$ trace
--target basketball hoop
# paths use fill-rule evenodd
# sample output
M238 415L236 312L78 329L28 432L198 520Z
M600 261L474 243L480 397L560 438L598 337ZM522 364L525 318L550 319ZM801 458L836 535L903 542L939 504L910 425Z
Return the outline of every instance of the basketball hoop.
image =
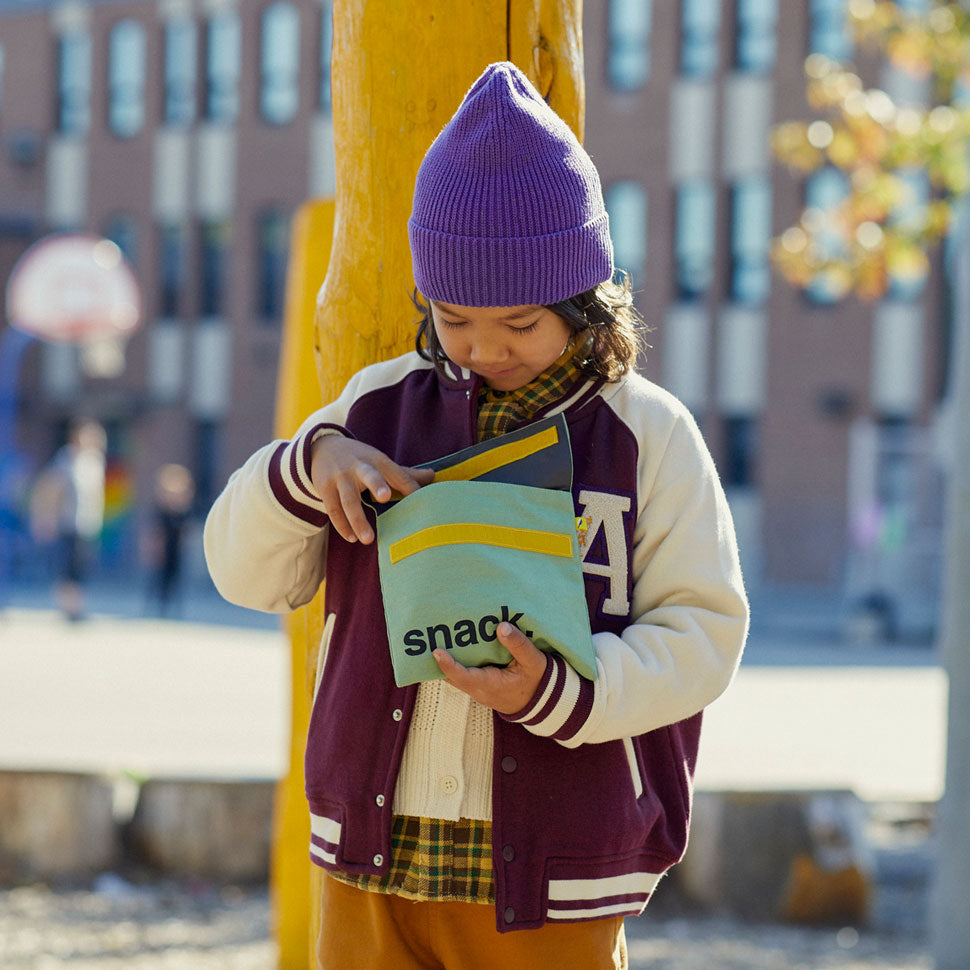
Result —
M72 233L47 236L31 246L14 267L7 285L6 308L9 325L44 341L80 345L83 370L92 376L116 376L124 367L124 342L136 331L141 315L140 287L134 274L116 243L93 235Z

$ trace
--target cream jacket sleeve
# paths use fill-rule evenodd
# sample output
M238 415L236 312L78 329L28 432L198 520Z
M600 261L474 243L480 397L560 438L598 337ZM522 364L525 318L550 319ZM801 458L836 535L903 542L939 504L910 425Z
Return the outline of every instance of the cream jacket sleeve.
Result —
M309 416L290 441L277 440L256 451L232 476L210 510L204 528L204 549L209 572L217 589L226 600L253 609L279 613L288 612L310 601L324 578L329 525L325 508L312 484L310 474L311 444L321 434L346 433L343 426L365 371L353 377L338 399Z

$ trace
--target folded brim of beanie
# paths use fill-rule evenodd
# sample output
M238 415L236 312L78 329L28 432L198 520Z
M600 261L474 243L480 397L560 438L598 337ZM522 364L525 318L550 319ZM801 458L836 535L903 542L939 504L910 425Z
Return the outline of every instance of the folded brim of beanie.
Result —
M519 238L496 238L457 235L428 229L409 221L408 228L417 288L426 298L462 306L486 307L554 304L596 287L613 275L612 247L607 216L603 214L592 222L557 233Z

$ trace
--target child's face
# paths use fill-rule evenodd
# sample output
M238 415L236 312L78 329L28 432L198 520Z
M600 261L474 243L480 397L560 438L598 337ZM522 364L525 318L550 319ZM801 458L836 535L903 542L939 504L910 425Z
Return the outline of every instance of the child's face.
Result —
M510 391L523 387L549 367L563 352L572 332L563 319L547 308L540 306L527 306L484 308L465 307L432 301L431 308L436 333L442 349L452 362L481 376L487 385L495 390Z

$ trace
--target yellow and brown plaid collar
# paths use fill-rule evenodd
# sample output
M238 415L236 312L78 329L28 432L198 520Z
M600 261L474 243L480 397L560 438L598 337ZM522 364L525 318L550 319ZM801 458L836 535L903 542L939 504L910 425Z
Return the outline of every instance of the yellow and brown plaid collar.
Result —
M592 344L592 334L578 335L570 340L560 357L532 381L517 390L505 392L495 390L483 384L478 394L478 441L486 440L511 430L513 426L527 421L544 408L561 398L583 379L581 365Z

